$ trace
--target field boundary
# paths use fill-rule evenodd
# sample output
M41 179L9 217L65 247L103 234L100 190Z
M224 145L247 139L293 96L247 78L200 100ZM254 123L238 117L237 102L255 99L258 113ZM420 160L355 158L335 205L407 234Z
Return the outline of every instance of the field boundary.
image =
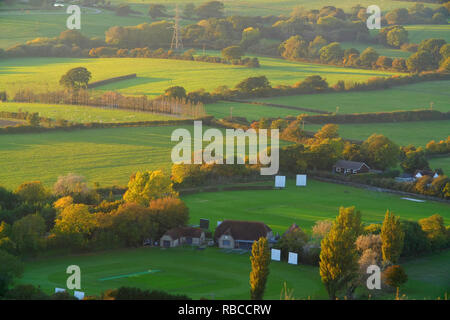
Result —
M132 73L134 74L131 74L115 77L110 78L94 82L93 82L87 85L88 89L90 89L105 85L116 82L119 82L125 80L137 78L137 74L136 73Z
M321 114L331 114L331 112L320 110L307 108L290 106L277 104L268 103L256 101L249 100L231 99L224 99L224 101L250 104L266 106L278 108L288 109L293 110L297 110L316 113Z

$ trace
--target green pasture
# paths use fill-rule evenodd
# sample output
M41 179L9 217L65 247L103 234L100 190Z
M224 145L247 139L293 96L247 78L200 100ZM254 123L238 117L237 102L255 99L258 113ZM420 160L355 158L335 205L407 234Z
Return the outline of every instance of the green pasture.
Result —
M417 44L426 39L434 38L443 39L448 43L450 43L450 24L445 25L412 25L404 26L408 33L410 43L417 43Z
M288 109L268 106L252 104L248 103L240 103L223 101L219 101L219 102L212 104L205 105L206 112L211 115L217 118L224 118L232 116L237 117L245 117L248 121L252 121L257 120L261 118L270 118L279 117L296 116L299 114L311 114L313 113L300 110Z
M0 30L2 30L2 34L0 38L0 47L5 49L17 44L23 44L27 41L40 37L56 37L63 31L67 30L66 21L70 14L66 14L66 7L61 9L43 10L0 11ZM132 15L125 17L118 16L112 11L102 9L86 8L82 8L81 15L81 33L86 36L104 38L106 30L113 26L122 26L137 25L146 22L150 23L152 20L147 14L139 15Z
M362 81L374 76L388 76L394 73L388 72L354 69L324 65L293 62L272 58L261 58L261 68L251 68L213 63L162 59L116 58L83 58L29 58L25 59L8 59L0 61L0 87L6 90L10 96L21 89L28 88L37 91L43 91L60 89L59 80L63 74L72 68L82 66L87 68L92 74L92 82L137 72L137 78L118 82L96 88L99 91L108 91L113 90L126 94L156 96L162 94L169 86L183 86L188 92L202 88L211 91L222 85L233 87L244 78L266 75L273 85L282 84L293 84L311 75L322 75L331 85L340 80L355 80Z
M364 7L372 5L378 5L383 12L397 8L407 8L412 6L411 2L405 1L374 0L376 1L362 0L358 1L352 0L343 0L338 2L331 0L277 0L273 1L267 0L228 0L224 2L226 15L244 15L255 16L259 15L263 16L272 15L288 14L296 7L302 7L306 9L319 9L325 6L334 6L343 9L348 12L356 5L359 4ZM157 0L113 0L112 3L121 3L126 2L136 4L162 3L173 10L177 2L183 8L186 2L185 0L171 0L164 2ZM202 3L206 2L206 0L192 0L191 2L197 6ZM436 4L425 3L427 7L436 7Z
M347 124L339 124L339 133L341 137L359 140L364 140L374 133L383 134L395 142L400 145L407 145L412 144L418 146L425 146L429 141L446 139L450 132L450 120L442 120L438 121L426 121L404 122L391 123ZM316 131L320 129L323 125L305 125L305 130Z
M368 44L356 42L342 42L341 45L344 49L353 48L357 49L361 54L366 48L370 47L374 48L378 53L381 56L385 56L393 58L403 58L407 59L411 54L411 52L403 51L399 49L391 48L385 46L380 44Z
M191 131L191 136L193 141L192 125L178 126L144 127L127 127L107 129L84 129L69 131L59 131L40 133L14 134L0 134L0 185L12 189L27 181L40 181L48 186L52 186L60 175L75 173L85 176L91 185L96 182L105 187L115 185L125 186L128 182L130 175L137 171L161 169L170 174L172 164L171 157L172 148L179 142L171 142L171 136L174 129L185 128ZM285 141L280 141L281 146L286 145ZM203 131L209 128L203 125ZM209 143L204 142L204 147Z
M444 217L446 224L450 224L450 205L429 201L422 203L413 202L403 199L398 195L311 180L307 182L307 187L295 187L295 181L288 180L287 188L282 190L260 190L208 192L183 196L182 198L188 206L190 210L191 223L199 225L199 218L210 219L210 228L215 228L217 221L222 221L226 219L239 220L262 221L269 225L274 231L281 234L287 230L289 226L295 223L310 233L315 221L329 219L334 220L337 215L341 206L354 206L362 212L362 220L366 223L382 223L386 210L390 210L403 219L416 220L438 213Z
M42 117L57 119L62 119L80 123L88 123L92 122L107 123L134 122L143 121L150 121L176 119L168 115L154 114L147 112L137 112L107 108L85 106L65 105L55 105L32 103L19 103L5 102L0 104L0 111L4 111L15 112L20 111L24 112L37 113Z
M430 167L434 169L441 168L444 172L446 175L450 175L450 157L437 157L428 160Z
M81 290L88 295L97 295L106 290L123 286L130 286L145 289L159 289L175 294L185 294L194 299L249 299L249 275L251 268L248 254L226 253L216 248L209 248L205 250L196 250L192 248L174 248L165 250L157 248L139 248L104 252L93 254L78 255L27 261L23 277L16 282L39 286L47 293L53 293L56 287L65 288L67 277L66 270L69 265L78 265L81 269ZM450 286L447 273L450 259L450 250L442 253L420 258L403 264L408 275L408 281L400 293L407 295L408 299L435 299L444 296ZM328 299L326 292L320 279L318 267L304 265L292 266L285 262L272 261L264 298L278 300L286 282L286 288L293 290L293 296L297 299ZM385 294L383 299L393 299L395 294ZM136 275L131 277L124 277L132 273ZM148 272L152 270L159 270L159 272ZM100 281L108 277L113 279Z
M381 90L354 92L348 92L324 94L290 96L256 99L258 101L283 105L315 109L332 112L336 112L338 106L338 112L343 114L356 113L385 112L403 110L428 109L432 105L433 109L445 112L450 110L450 93L447 91L450 85L450 81L432 81L400 86L385 90Z

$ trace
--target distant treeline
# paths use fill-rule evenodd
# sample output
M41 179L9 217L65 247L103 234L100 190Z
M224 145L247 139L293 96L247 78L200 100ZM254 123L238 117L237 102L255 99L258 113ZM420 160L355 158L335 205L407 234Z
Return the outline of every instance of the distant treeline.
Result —
M192 125L192 119L180 119L144 121L131 122L109 123L89 122L91 123L79 123L61 119L53 119L44 117L40 117L38 113L30 113L26 111L14 112L0 111L0 118L24 120L28 121L28 125L19 125L1 128L0 129L0 134L23 133L33 133L64 130L83 129L114 128L122 127L155 126L188 125ZM206 123L210 123L213 117L198 118Z
M125 96L116 92L106 92L100 96L95 96L91 91L82 89L77 91L69 90L65 90L39 93L35 93L29 89L19 90L14 96L13 101L20 102L35 103L58 104L63 104L82 105L100 107L107 107L154 113L160 113L177 115L185 117L200 117L206 115L203 104L196 102L192 102L186 99L182 99L162 96L156 99L150 99L146 96Z

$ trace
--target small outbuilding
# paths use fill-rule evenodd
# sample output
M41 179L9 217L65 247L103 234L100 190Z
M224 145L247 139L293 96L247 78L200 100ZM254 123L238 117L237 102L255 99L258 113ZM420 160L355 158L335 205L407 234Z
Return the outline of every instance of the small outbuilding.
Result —
M428 176L433 178L434 179L439 177L439 173L435 171L425 170L416 170L414 174L414 178L417 179L419 179L425 176Z
M370 167L366 164L363 162L359 162L344 160L340 160L336 162L336 163L333 167L333 172L337 173L346 174L353 174L366 173L370 172Z
M205 233L202 229L198 228L188 227L179 227L172 229L168 230L160 239L160 246L165 248L176 247L182 245L202 245L205 241Z
M272 229L262 222L248 221L225 220L217 227L214 236L214 240L217 244L219 248L236 249L242 249L247 250L251 249L253 243L262 237L266 237L269 241L273 239L273 234Z

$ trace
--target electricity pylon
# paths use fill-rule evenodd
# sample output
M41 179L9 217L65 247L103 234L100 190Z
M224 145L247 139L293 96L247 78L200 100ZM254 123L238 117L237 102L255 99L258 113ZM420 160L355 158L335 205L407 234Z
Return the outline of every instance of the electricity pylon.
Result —
M176 50L183 49L182 38L181 39L180 26L180 20L179 7L177 3L176 7L176 11L175 20L174 30L171 45L171 50L175 49Z

